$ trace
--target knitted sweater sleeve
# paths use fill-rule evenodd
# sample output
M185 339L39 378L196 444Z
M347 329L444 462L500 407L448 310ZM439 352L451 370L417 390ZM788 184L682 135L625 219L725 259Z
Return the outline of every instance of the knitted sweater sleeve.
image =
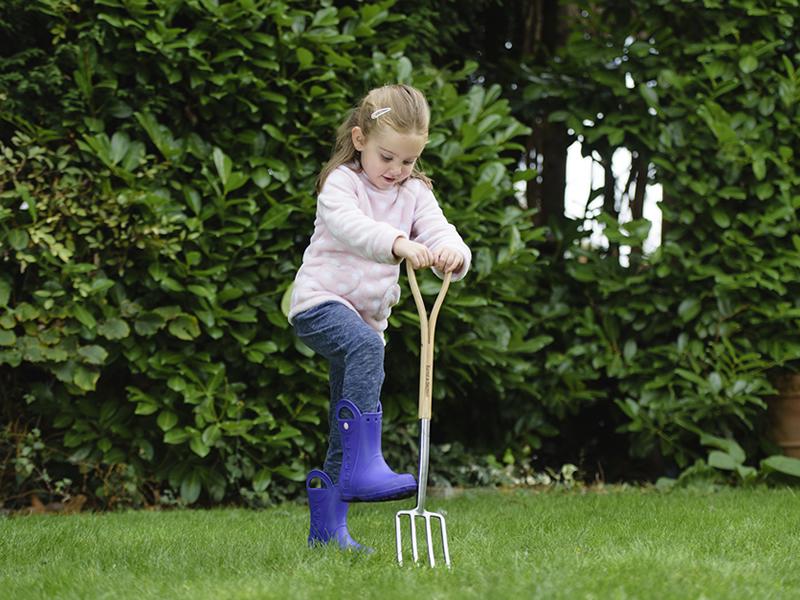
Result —
M453 273L453 281L461 279L466 275L471 263L471 251L465 243L454 226L448 222L433 193L428 187L421 183L417 201L411 233L412 240L425 245L432 250L445 246L449 246L461 252L464 259L462 266L459 270ZM433 268L434 273L441 278L444 274Z
M356 184L343 170L335 170L328 176L318 197L317 213L331 235L358 255L373 261L395 265L399 260L392 252L394 241L399 237L405 237L405 233L386 222L377 221L365 214L358 204Z

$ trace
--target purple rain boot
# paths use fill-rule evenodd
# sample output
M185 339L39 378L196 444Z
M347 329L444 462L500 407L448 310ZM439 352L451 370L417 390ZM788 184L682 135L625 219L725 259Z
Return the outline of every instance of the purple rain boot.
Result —
M341 500L338 487L333 484L330 478L323 470L312 470L308 475L306 481L310 513L310 529L308 539L309 546L324 544L335 541L341 549L371 552L370 549L358 543L351 537L347 528L347 515L349 504ZM319 479L324 485L320 488L311 488L310 485L313 479Z
M390 469L383 458L381 447L382 406L379 402L376 413L362 413L354 403L344 399L337 404L335 412L342 441L342 465L338 483L342 500L350 501L384 501L405 498L413 495L417 489L417 483L412 474L397 474ZM343 418L340 413L345 407L352 412L353 418Z

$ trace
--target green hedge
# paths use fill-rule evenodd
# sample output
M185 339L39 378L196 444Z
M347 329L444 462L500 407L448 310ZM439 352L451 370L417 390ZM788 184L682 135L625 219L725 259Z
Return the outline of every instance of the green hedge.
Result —
M523 121L540 117L581 137L583 153L609 160L617 148L626 147L650 169L647 182L662 184L664 229L661 247L649 257L640 252L651 223L641 218L620 225L618 203L632 203L633 190L625 186L626 198L605 198L599 217L610 243L608 249L588 249L577 241L586 236L581 223L565 225L556 268L551 272L558 294L542 310L560 308L565 320L559 323L547 360L570 374L570 390L578 389L584 399L620 408L615 420L635 454L671 456L683 466L701 453L704 434L738 438L752 455L774 452L765 429L765 399L774 392L771 381L777 372L797 367L800 354L800 234L797 160L800 88L797 73L800 51L795 33L800 14L797 2L685 2L633 2L627 10L577 3L583 11L557 61L527 69L516 112ZM566 410L576 410L576 393L549 397ZM627 268L620 265L620 247L632 247Z
M66 478L107 503L153 501L159 494L180 495L184 502L232 500L260 504L296 494L308 468L319 465L324 453L327 393L325 364L296 341L285 319L287 292L312 229L315 204L313 180L330 151L335 129L353 103L372 86L392 81L409 81L427 91L433 112L431 139L424 159L446 213L457 223L475 252L475 269L467 285L453 287L438 339L451 348L442 357L436 398L479 392L522 397L523 376L507 381L502 368L484 381L479 355L498 364L528 368L522 354L537 350L524 326L525 301L517 292L536 257L528 242L537 235L513 199L507 154L516 151L512 140L526 130L513 119L497 88L464 85L475 64L456 72L414 66L402 53L406 42L384 41L380 31L394 20L388 1L338 9L324 2L311 11L308 2L104 2L13 2L0 13L4 29L16 35L17 53L3 60L0 81L3 92L0 188L4 273L0 278L0 359L4 384L5 450L33 446L35 424L47 440L40 461L49 464L47 487ZM415 376L418 332L408 297L393 318L391 373L387 420L415 423ZM24 491L43 482L6 462L2 481ZM520 354L505 356L510 330ZM503 304L506 299L519 301L517 310Z

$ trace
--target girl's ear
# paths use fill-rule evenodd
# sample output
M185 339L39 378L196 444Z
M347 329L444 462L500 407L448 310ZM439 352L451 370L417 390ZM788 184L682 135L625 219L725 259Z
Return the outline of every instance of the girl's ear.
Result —
M364 147L366 142L366 138L362 131L360 127L354 126L351 131L352 142L357 151L362 151Z

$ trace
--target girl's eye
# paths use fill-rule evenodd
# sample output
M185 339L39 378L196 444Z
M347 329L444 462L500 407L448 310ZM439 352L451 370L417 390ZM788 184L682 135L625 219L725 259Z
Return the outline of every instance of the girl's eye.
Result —
M413 161L404 161L404 164L407 165L411 165L415 162Z
M386 162L390 162L392 159L392 157L388 157L383 155L380 157Z

